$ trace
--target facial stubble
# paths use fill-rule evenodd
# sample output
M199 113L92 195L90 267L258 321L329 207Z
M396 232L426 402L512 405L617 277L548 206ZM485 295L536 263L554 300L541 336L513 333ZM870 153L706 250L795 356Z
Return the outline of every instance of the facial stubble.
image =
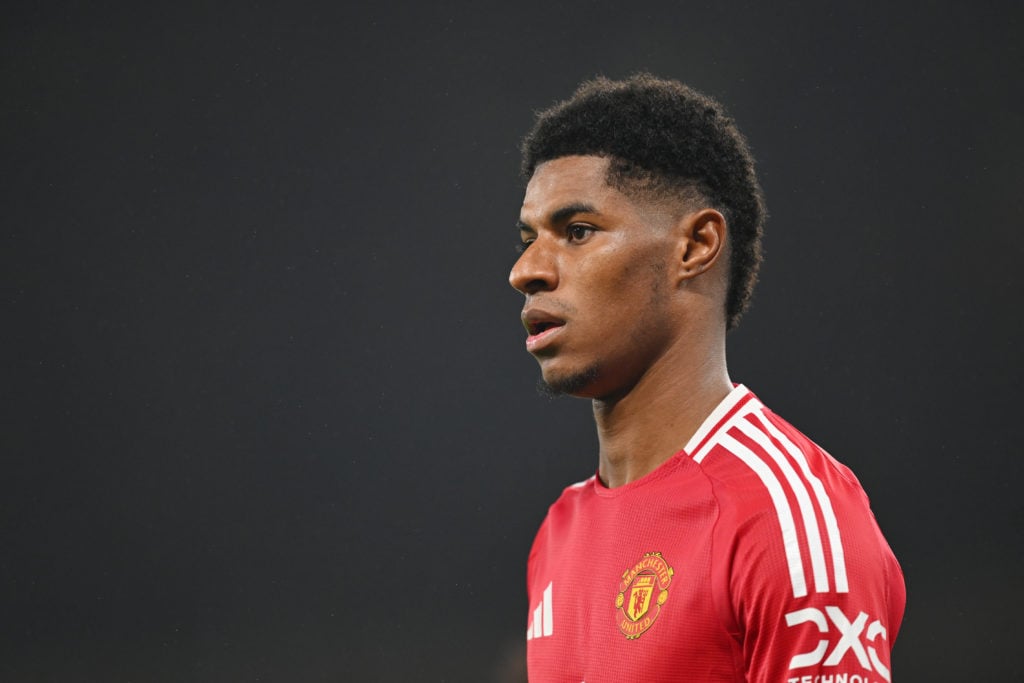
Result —
M600 373L599 365L595 363L581 371L565 377L550 381L545 380L542 375L538 380L536 386L538 393L551 399L566 395L573 395L579 393L599 377Z

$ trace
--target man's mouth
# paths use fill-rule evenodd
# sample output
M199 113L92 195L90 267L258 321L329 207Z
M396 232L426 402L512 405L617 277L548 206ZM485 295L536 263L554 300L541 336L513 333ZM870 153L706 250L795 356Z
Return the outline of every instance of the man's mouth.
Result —
M530 336L534 336L539 335L546 331L557 327L561 327L565 323L557 323L553 321L542 321L544 322L530 323L527 326L528 332Z
M543 310L536 308L524 309L522 316L522 321L528 333L526 344L527 350L532 353L547 345L566 324L564 320Z

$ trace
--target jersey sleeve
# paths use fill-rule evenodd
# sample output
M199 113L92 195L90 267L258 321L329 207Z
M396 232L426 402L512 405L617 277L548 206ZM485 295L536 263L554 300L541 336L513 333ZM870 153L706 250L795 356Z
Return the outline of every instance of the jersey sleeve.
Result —
M528 601L533 604L535 588L539 569L538 565L542 549L547 540L548 521L545 517L535 536L528 555L526 576L527 580L527 593Z
M816 505L803 507L795 500L787 512L780 512L781 501L752 493L724 514L732 521L722 529L724 581L729 603L727 617L738 641L745 678L751 683L810 683L841 680L881 682L892 681L890 653L902 615L904 597L902 575L866 504L857 511L838 503L824 516ZM810 524L801 515L817 515Z

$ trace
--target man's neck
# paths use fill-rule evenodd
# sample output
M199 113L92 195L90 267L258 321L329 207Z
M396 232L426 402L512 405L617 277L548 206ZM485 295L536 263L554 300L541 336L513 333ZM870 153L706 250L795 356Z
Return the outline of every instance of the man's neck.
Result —
M634 481L650 473L682 449L710 413L733 388L727 373L723 343L719 352L703 356L704 362L697 365L680 367L680 363L666 362L651 368L627 394L613 400L594 399L593 406L600 445L599 460L599 476L605 485L612 488Z

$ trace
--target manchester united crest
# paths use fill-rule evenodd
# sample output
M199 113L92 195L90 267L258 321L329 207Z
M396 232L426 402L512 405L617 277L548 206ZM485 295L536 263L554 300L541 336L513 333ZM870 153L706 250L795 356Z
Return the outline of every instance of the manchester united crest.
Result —
M636 639L653 626L669 596L668 590L674 571L663 558L660 552L647 553L632 567L622 573L620 586L615 602L619 630L629 639Z

